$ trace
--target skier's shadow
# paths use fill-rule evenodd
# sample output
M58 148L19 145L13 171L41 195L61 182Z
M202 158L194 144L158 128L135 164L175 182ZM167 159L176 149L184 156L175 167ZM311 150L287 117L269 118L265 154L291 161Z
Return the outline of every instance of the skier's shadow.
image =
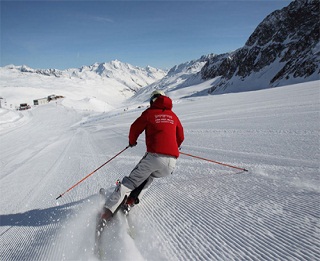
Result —
M44 226L50 224L59 223L64 221L70 217L74 212L76 206L87 202L93 199L95 196L93 195L81 200L65 204L60 206L52 207L44 209L35 209L22 213L10 214L4 215L0 215L0 226L7 226L11 227L16 226Z

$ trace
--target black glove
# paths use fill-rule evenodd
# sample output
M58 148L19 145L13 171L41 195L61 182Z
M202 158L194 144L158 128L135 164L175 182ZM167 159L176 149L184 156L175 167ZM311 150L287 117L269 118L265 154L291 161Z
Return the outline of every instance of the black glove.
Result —
M133 147L137 145L137 142L133 143L135 144L130 144L129 142L129 147Z

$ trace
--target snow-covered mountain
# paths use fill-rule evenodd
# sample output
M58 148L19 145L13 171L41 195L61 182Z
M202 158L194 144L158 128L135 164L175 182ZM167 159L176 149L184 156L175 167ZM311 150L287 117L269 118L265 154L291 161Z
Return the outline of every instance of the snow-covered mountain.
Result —
M208 61L212 57L217 56L214 54L211 54L202 56L198 59L186 62L175 66L170 69L166 76L161 79L162 80L157 81L152 84L138 90L135 95L130 98L134 102L138 100L141 102L148 100L150 93L155 89L159 89L163 90L167 93L171 93L171 97L173 92L182 88L189 87L203 82L203 79L201 77L200 72L203 67ZM187 91L189 96L191 94ZM193 93L193 91L190 92Z
M79 109L90 110L107 111L117 106L122 102L133 95L136 91L145 86L149 85L165 76L167 72L162 70L151 67L141 68L115 60L108 63L96 63L90 66L84 66L78 69L56 70L58 69L34 69L27 66L19 66L9 65L4 67L0 67L0 87L1 85L0 95L5 99L7 103L14 107L23 102L33 104L33 100L53 94L61 95L67 98L64 100L65 106L76 107ZM93 105L88 107L88 102L84 107L83 101L89 101ZM16 92L20 93L20 97L17 99Z
M142 68L118 61L119 60L115 60L108 63L96 63L90 66L84 66L78 71L76 70L72 71L72 76L79 77L90 77L91 74L95 75L96 74L102 77L112 78L116 80L129 88L134 91L136 91L142 87L149 85L165 76L167 72L160 69L158 69L148 66L146 68Z
M115 79L121 83L134 91L138 90L140 88L150 84L157 80L161 79L166 75L166 71L148 66L145 68L135 66L116 60L114 60L108 63L95 63L90 66L83 66L80 68L63 70L51 69L34 69L29 67L25 65L21 66L17 66L11 65L5 66L5 68L19 71L23 73L33 73L46 76L62 77L86 79L95 79L98 77L103 77Z
M209 89L203 90L200 88L196 88L193 95L217 94L231 92L238 92L262 89L279 86L317 80L319 79L320 65L320 48L319 33L320 23L319 0L296 0L281 10L277 10L266 17L258 26L246 42L245 46L230 53L226 53L217 55L213 54L201 57L200 59L178 65L172 68L167 75L161 80L137 92L135 96L139 97L141 101L147 98L146 93L150 93L152 89L161 89L167 92L171 92L181 88L187 87L202 83L205 81L211 80ZM189 91L188 94L193 93Z
M225 54L211 58L201 71L201 75L203 79L210 79L218 77L209 90L212 94L230 92L236 92L261 89L309 81L318 80L320 71L320 48L319 33L320 23L319 0L296 0L281 10L277 10L266 17L258 26L246 42L245 46L229 54Z

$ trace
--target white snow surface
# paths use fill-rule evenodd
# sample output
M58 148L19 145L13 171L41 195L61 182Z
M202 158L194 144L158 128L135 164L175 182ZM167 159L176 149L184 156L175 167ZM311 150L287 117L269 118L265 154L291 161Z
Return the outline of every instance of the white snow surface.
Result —
M180 118L185 130L185 140L182 146L182 152L248 169L246 172L180 154L175 172L169 177L156 180L138 205L134 207L127 218L119 212L103 234L104 260L316 260L320 260L320 216L319 139L319 81L257 91L191 98L180 98L210 87L211 81L196 86L175 90L172 94L175 112ZM126 147L128 143L128 133L131 123L143 112L145 104L131 102L128 109L125 103L101 113L100 104L79 94L82 109L86 104L91 108L97 107L96 112L79 110L76 100L66 99L18 112L5 107L0 110L0 191L1 195L0 208L0 260L96 260L93 254L95 219L101 203L97 193L102 186L111 192L117 179L129 174L145 153L144 134L139 138L137 146L126 150L102 168L57 200L58 196ZM20 91L7 93L13 99L17 100L24 94ZM34 95L46 94L29 81ZM55 89L61 90L55 81ZM31 95L29 88L25 95Z

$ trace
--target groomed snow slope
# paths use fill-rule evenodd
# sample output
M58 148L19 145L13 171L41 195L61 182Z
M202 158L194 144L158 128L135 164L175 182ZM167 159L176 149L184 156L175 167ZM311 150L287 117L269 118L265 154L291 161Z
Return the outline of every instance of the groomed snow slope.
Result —
M320 260L319 157L319 81L260 91L178 100L174 100L174 110L180 117L185 129L185 141L182 148L184 152L245 168L250 172L243 172L204 161L181 155L173 175L164 179L156 180L140 204L133 208L128 219L118 213L104 236L105 253L104 259L111 260ZM127 146L129 126L144 109L124 110L95 115L86 115L55 102L22 112L5 126L1 119L0 138L1 161L0 188L1 197L0 260L95 260L93 255L94 225L99 202L96 194L100 187L111 188L116 179L127 175L144 154L145 149L143 136L139 138L138 146L127 150L85 181L56 201L55 198ZM1 109L0 117L7 114Z

